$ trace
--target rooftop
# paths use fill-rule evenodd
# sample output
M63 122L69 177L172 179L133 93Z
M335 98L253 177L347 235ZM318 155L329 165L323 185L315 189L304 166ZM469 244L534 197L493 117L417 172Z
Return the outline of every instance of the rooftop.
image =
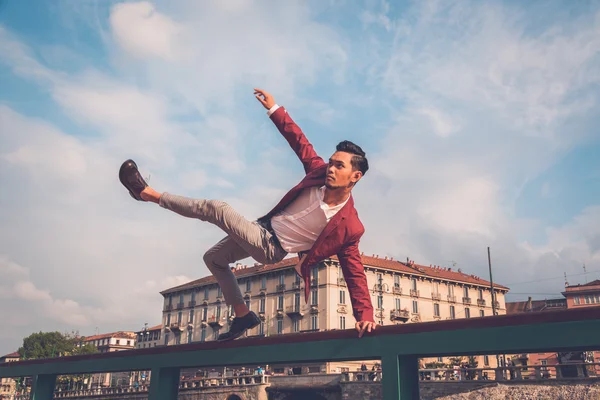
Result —
M108 333L86 337L82 337L83 342L88 342L98 340L109 338L116 338L135 339L136 337L135 333L133 332L120 331L118 332Z
M562 308L567 308L566 299L562 298L562 299L533 300L532 300L531 301L531 297L528 301L506 302L506 310L507 314L514 314L519 313L530 312L551 311Z
M361 253L362 263L367 267L373 267L400 272L407 274L463 283L478 285L489 287L491 283L474 275L466 274L460 271L433 265L427 266L416 264L410 260L403 262L386 257L382 258L375 256L367 256ZM232 268L234 275L238 278L285 269L294 265L299 261L298 257L291 257L274 264L259 264L257 263L252 266L237 268ZM216 279L211 275L162 291L162 295L199 287L208 284L216 283ZM494 288L508 292L509 288L494 283ZM337 260L335 256L328 260Z
M20 358L20 354L18 352L14 352L0 357L0 359L13 358Z

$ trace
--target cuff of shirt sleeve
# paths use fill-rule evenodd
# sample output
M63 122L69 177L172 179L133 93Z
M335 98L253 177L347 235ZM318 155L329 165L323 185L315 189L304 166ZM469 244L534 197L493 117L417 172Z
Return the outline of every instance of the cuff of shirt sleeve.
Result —
M274 106L270 108L267 112L267 116L270 117L280 106L276 104Z

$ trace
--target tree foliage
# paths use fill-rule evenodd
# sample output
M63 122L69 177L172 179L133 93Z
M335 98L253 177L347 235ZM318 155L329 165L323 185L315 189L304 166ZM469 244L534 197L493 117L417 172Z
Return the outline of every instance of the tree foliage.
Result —
M83 345L81 337L75 332L70 333L72 334L56 332L42 332L34 333L23 339L23 345L17 350L22 359L39 359L84 354L92 354L98 352L97 348L90 344Z

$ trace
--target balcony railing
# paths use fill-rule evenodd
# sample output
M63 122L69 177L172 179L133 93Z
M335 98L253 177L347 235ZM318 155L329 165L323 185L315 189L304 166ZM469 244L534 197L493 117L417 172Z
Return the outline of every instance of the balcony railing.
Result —
M410 296L415 297L419 297L419 290L411 289L410 292Z
M188 302L188 307L190 307L190 308L195 306L196 305L196 301L194 300L192 300Z
M172 304L168 304L164 306L164 311L172 311L173 309L173 308Z
M452 295L448 295L447 298L448 302L450 302L455 303L456 301L456 297Z
M300 305L291 305L286 307L286 314L290 317L302 317L304 314Z
M217 368L234 365L296 364L327 360L333 362L352 360L382 360L382 399L419 399L419 358L436 357L440 354L455 355L482 355L532 353L587 350L600 348L600 306L576 309L493 316L478 318L380 326L375 331L358 338L355 329L327 331L254 338L243 338L229 342L214 341L114 352L39 360L29 360L0 364L0 378L32 377L31 397L37 400L53 400L57 375L65 375L144 370L152 370L148 400L176 400L178 396L181 370L185 368Z
M471 304L471 298L467 297L464 297L462 298L463 304L467 304L467 305Z
M393 321L401 321L406 322L410 317L409 311L407 310L401 310L395 309L397 310L391 310L390 313L390 319Z
M438 293L433 292L431 293L432 299L433 300L441 301L441 295L438 291Z
M177 309L182 309L184 308L184 304L185 303L181 302L177 304Z
M485 306L486 304L486 300L484 299L477 299L477 305L480 306Z
M337 281L338 285L341 286L346 286L346 282L344 278L338 278Z
M394 286L393 289L393 294L397 295L401 295L402 293L402 287L398 286Z
M284 291L286 288L286 284L278 284L276 288L276 291L279 292Z

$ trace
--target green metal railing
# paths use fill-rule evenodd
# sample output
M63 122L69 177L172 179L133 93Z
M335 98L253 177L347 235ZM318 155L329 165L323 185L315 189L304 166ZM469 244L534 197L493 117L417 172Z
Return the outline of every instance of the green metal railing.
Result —
M426 357L466 355L535 353L553 351L599 349L600 345L600 306L579 309L430 322L379 327L377 331L359 338L353 330L319 332L303 334L289 334L264 338L248 338L225 343L209 342L81 356L67 357L0 364L0 377L33 376L32 400L52 400L57 375L142 370L151 370L149 400L176 400L178 393L181 368L249 365L377 359L381 360L383 374L382 387L384 399L419 399L418 358Z

